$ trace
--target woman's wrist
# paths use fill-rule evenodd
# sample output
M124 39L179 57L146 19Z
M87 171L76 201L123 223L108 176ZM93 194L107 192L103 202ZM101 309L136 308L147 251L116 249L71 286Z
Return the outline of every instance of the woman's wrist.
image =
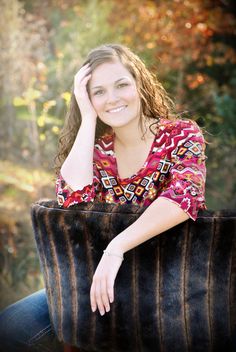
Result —
M112 256L120 258L123 262L124 258L123 254L118 254L120 253L110 251L106 249L107 250L103 250L104 255L108 256Z
M91 128L91 127L95 129L96 127L97 121L97 117L95 117L91 115L83 115L81 118L81 125L80 129L81 127L84 128Z
M123 256L125 252L123 248L121 243L119 242L117 237L115 237L108 245L105 250L108 252L118 254L116 255Z

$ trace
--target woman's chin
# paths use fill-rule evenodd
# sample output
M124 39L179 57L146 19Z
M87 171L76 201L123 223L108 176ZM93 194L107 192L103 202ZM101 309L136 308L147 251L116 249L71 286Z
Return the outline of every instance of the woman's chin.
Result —
M134 117L136 118L127 118L121 117L123 118L118 118L118 115L116 118L112 119L101 120L112 128L116 128L129 127L127 126L132 125L133 127L133 122L138 118Z

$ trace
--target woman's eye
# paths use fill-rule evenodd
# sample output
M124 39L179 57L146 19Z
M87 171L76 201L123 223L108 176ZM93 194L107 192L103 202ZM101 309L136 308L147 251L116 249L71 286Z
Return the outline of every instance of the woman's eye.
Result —
M95 95L102 95L103 94L103 90L97 90L99 91L95 91L94 94Z
M128 86L128 83L119 83L121 84L117 84L119 85L116 87L121 88Z

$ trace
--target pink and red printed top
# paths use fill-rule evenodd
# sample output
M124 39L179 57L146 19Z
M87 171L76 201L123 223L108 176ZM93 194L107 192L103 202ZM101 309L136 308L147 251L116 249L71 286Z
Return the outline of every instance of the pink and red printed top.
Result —
M81 190L72 191L60 175L57 180L56 185L56 189L58 204L66 208L82 202L95 202L117 203L121 204L126 203L130 203L144 206L148 206L156 199L161 197L167 199L181 207L193 220L196 220L199 209L206 209L204 196L205 190L206 169L205 166L205 141L200 129L195 122L188 120L177 120L173 121L161 119L148 156L142 168L136 173L130 177L122 179L118 174L116 158L114 151L114 134L106 134L97 141L94 148L94 159L93 166L94 174L93 183L86 186Z

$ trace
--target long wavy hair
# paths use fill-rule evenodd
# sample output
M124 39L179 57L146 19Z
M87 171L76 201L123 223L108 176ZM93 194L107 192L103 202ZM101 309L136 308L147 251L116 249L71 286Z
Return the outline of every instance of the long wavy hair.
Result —
M135 79L141 103L140 120L140 125L142 129L144 119L150 119L155 120L158 124L159 119L163 118L171 120L175 119L174 108L174 103L170 98L162 85L158 80L157 77L148 70L142 60L129 49L129 48L119 44L105 44L94 49L90 52L82 66L89 63L92 72L100 65L106 62L110 62L118 59L128 70ZM62 164L68 155L72 147L81 124L81 114L73 92L75 87L72 87L72 95L64 126L61 131L59 139L58 152L55 158L55 168L56 174L58 174ZM106 125L98 117L97 121L95 139L96 140L110 130L110 126Z

